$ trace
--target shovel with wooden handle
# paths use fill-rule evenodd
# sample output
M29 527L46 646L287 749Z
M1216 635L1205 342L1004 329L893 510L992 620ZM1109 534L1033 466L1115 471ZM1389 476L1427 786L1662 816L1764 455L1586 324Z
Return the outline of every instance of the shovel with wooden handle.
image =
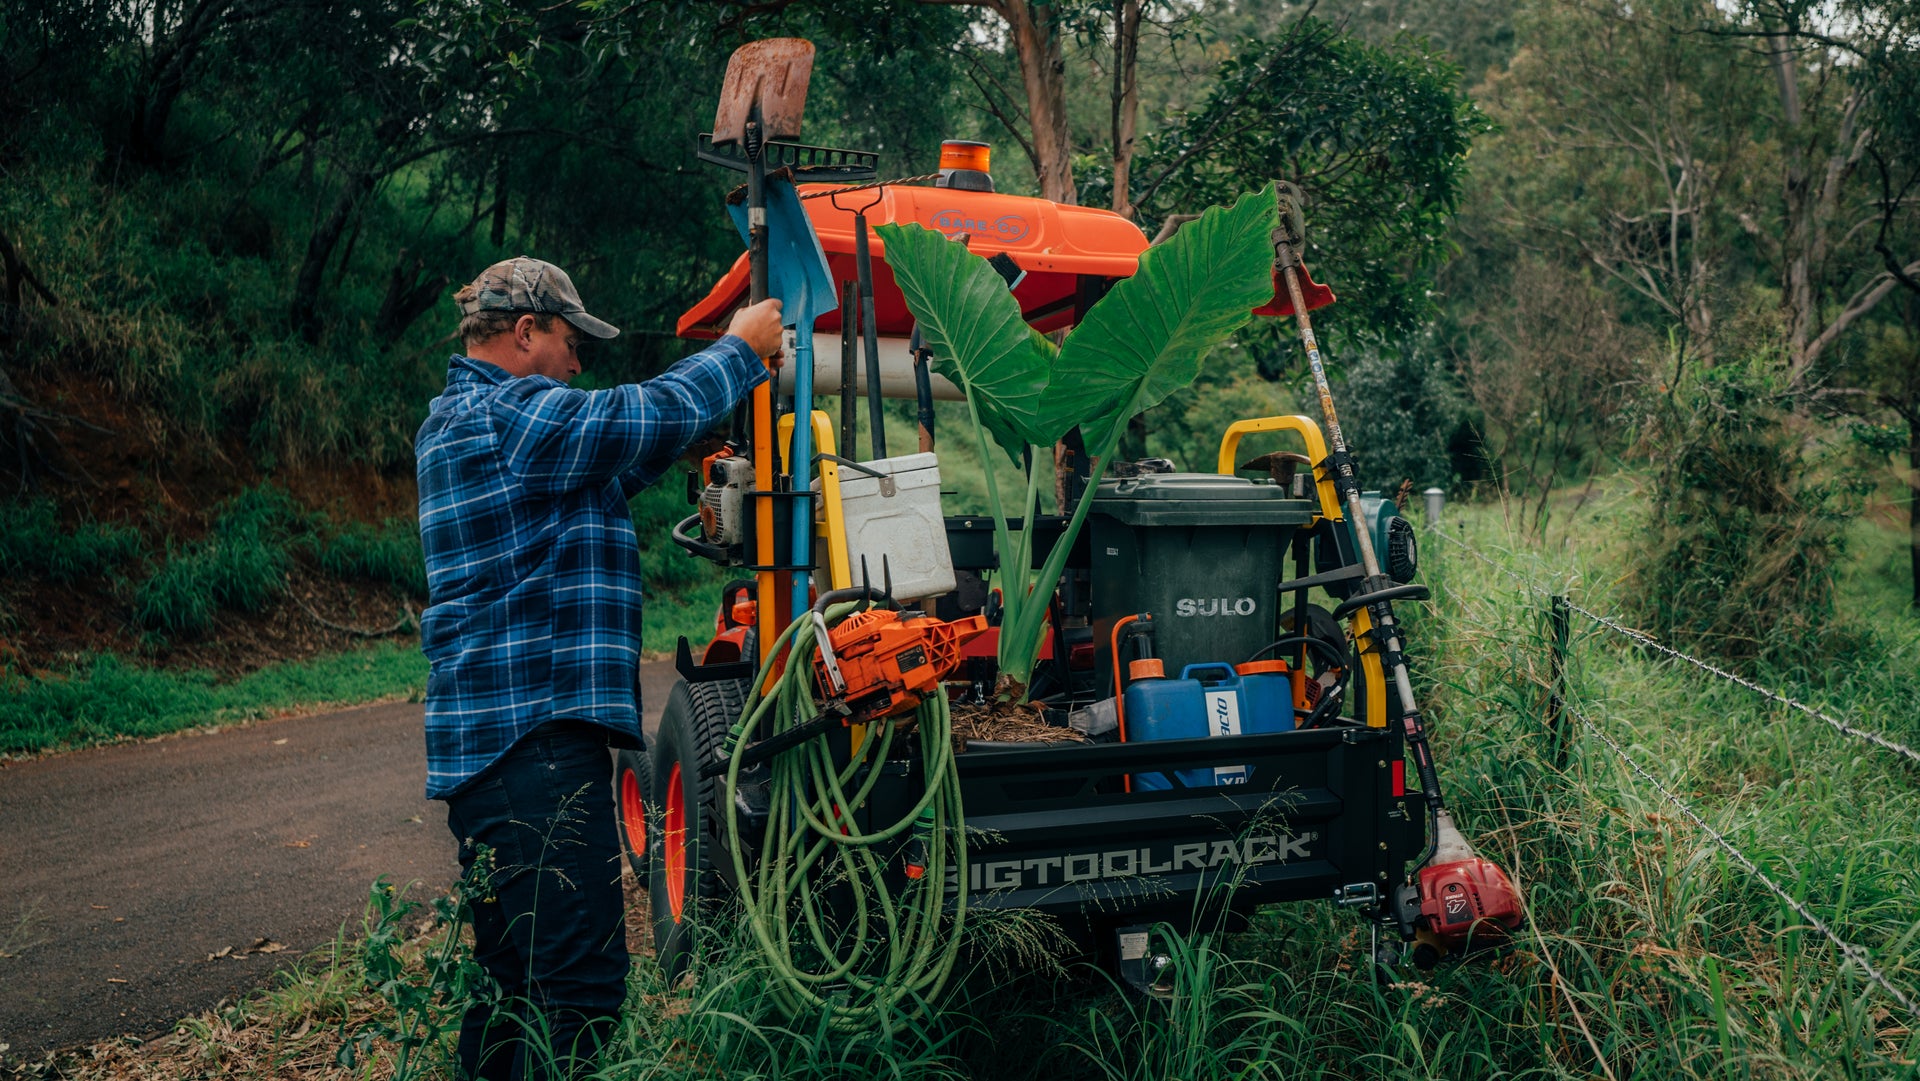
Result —
M798 139L814 54L813 43L801 38L778 38L751 42L735 50L728 63L710 140L714 147L737 145L746 158L750 305L769 297L766 204L766 144L772 140ZM771 379L755 389L752 394L750 455L753 461L756 505L753 565L756 570L757 647L763 669L777 637L792 617L791 602L780 587L781 573L771 569L776 563L774 506L775 426Z

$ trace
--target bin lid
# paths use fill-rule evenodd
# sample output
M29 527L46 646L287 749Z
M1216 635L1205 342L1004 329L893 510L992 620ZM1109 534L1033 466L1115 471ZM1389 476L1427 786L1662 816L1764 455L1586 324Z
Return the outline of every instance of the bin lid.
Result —
M1286 490L1269 482L1220 474L1196 473L1166 473L1103 480L1097 489L1092 513L1108 516L1130 526L1297 525L1309 523L1318 509L1314 500L1291 498Z

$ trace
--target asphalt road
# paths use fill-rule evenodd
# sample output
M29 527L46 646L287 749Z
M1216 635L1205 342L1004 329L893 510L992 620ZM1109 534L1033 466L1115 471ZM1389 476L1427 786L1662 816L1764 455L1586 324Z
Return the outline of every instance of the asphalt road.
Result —
M120 1035L151 1035L226 998L265 984L273 971L332 939L343 928L356 933L370 886L381 875L396 883L417 882L423 899L458 877L454 840L445 827L445 805L423 798L422 706L402 703L271 722L209 734L98 748L0 767L0 1041L10 1058ZM652 724L675 677L668 662L642 666L643 701Z

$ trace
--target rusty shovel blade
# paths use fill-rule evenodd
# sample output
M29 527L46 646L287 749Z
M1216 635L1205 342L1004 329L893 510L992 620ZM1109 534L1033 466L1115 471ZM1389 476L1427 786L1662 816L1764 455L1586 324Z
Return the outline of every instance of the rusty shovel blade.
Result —
M766 139L794 140L799 137L814 53L814 44L803 38L774 38L751 42L737 49L729 60L714 123L712 143L719 147L744 140L746 125L757 104Z

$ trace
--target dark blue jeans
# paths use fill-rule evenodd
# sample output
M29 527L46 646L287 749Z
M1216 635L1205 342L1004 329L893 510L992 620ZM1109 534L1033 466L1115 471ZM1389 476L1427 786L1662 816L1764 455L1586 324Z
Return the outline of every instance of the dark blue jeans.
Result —
M565 1078L587 1071L615 1025L625 997L628 957L607 729L583 722L553 721L534 729L471 785L448 798L448 825L460 843L460 863L479 887L471 899L476 961L500 984L500 1005L469 1009L462 1026L457 1052L464 1077L478 1081L526 1081L533 1078ZM473 872L484 846L488 864Z

